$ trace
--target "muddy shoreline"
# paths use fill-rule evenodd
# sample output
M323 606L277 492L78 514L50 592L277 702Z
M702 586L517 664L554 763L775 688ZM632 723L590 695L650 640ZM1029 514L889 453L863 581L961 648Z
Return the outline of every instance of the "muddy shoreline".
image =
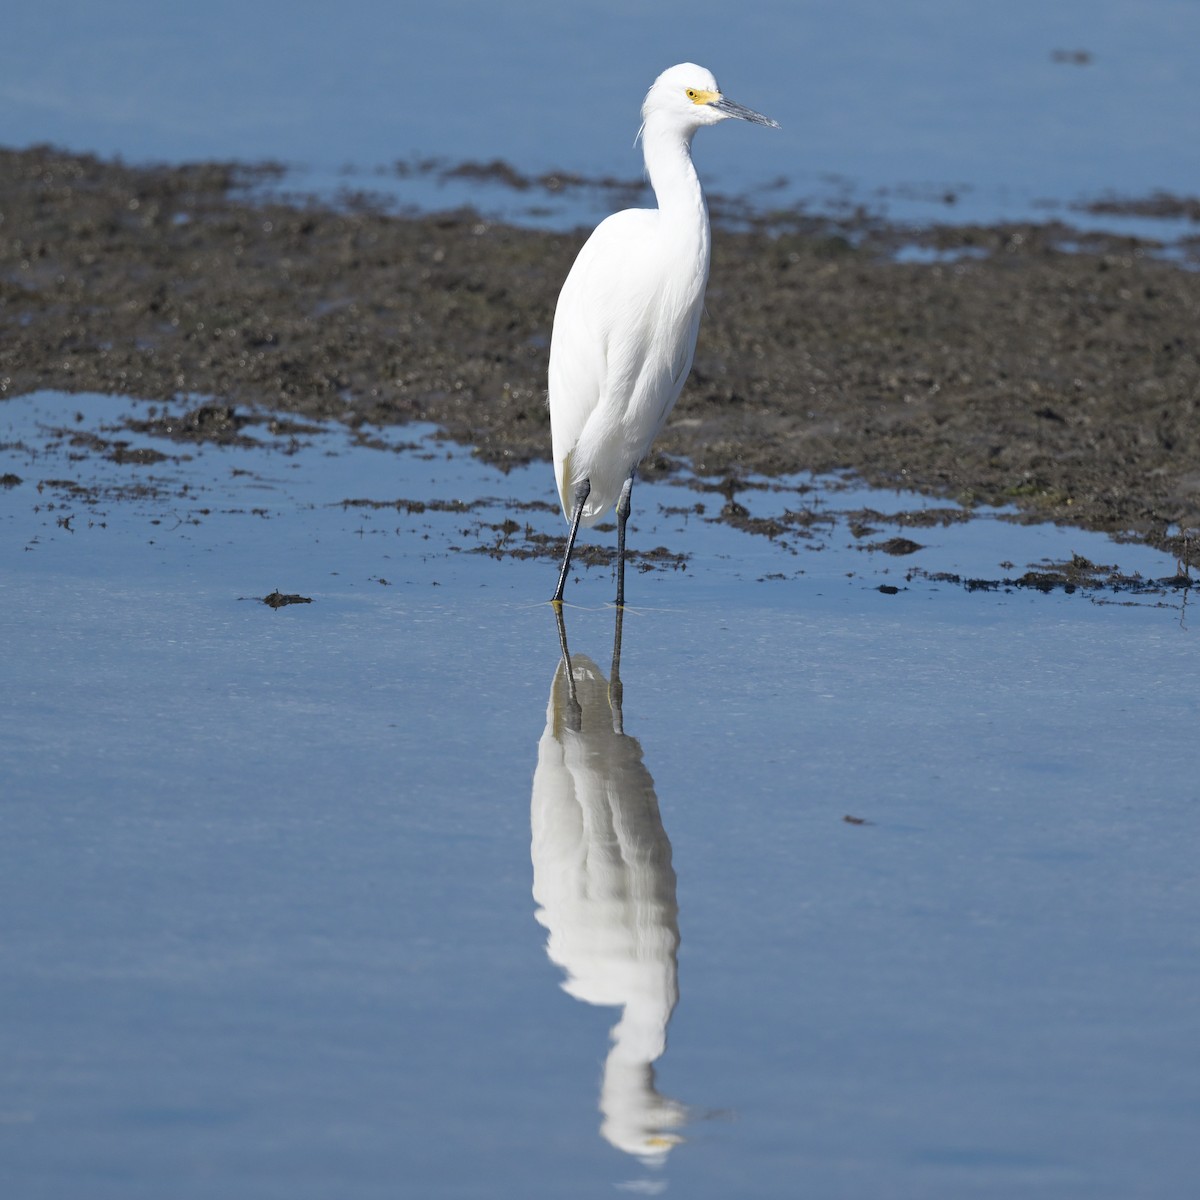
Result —
M692 376L644 471L651 475L685 459L701 474L723 477L850 469L872 484L902 486L963 503L1013 504L1029 515L1128 536L1183 553L1183 533L1200 528L1200 270L1162 257L1154 244L1116 236L1077 236L1061 225L934 228L917 235L939 261L898 263L892 253L899 235L864 218L858 229L799 214L775 214L735 229L717 228L707 310ZM583 235L513 229L466 211L412 219L376 209L250 201L243 190L256 171L228 164L141 168L43 149L0 151L0 397L46 388L256 406L359 424L430 420L498 465L548 457L545 369L555 297ZM220 421L187 435L221 437Z

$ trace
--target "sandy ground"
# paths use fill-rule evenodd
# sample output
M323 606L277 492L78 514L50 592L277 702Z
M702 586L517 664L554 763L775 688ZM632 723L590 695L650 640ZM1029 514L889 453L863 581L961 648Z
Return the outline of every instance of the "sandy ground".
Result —
M900 485L957 501L1015 504L1030 516L1123 534L1191 556L1180 533L1200 529L1200 277L1193 250L1170 259L1153 243L1117 237L1078 237L1060 225L925 229L916 240L947 252L948 262L898 263L892 253L901 235L863 218L859 225L778 213L748 229L717 229L706 316L691 378L643 473L666 472L678 458L719 477L849 468L873 484ZM407 219L374 209L250 203L242 187L256 172L226 164L139 168L43 149L0 152L0 396L46 388L216 400L188 436L222 437L221 405L258 405L358 424L431 420L499 465L549 456L545 374L555 295L585 234L533 232L491 223L470 212Z

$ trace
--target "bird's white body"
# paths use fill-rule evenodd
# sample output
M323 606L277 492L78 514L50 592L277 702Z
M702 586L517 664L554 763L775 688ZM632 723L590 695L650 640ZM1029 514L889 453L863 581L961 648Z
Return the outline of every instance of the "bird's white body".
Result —
M774 127L775 122L722 97L712 73L694 64L681 64L663 72L649 90L642 107L644 159L658 207L618 212L601 223L582 248L562 288L555 314L549 362L549 400L556 481L570 531L554 602L561 601L578 525L592 525L618 504L618 605L623 604L625 523L633 474L677 401L692 364L710 267L710 227L706 201L690 153L695 130L733 116Z
M581 522L591 526L612 508L626 479L647 452L679 396L693 361L710 264L710 229L706 201L689 153L690 135L685 140L675 130L644 129L646 159L660 207L620 211L601 223L583 247L565 282L557 305L550 353L549 388L555 473L565 516L571 518L574 485L584 477L592 484Z

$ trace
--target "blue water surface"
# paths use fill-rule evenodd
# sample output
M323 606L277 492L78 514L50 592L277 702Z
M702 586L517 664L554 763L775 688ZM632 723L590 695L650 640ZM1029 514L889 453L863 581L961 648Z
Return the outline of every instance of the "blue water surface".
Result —
M206 0L183 6L140 0L44 0L6 14L7 65L0 86L0 141L14 146L44 141L134 160L273 159L306 169L303 180L329 190L350 178L424 207L460 202L471 194L424 177L375 176L399 160L506 161L530 176L554 168L595 176L640 177L640 158L633 145L641 97L656 74L672 63L691 60L712 68L730 95L778 119L781 132L725 127L699 138L697 153L707 181L719 190L752 195L761 208L802 197L826 205L851 201L896 214L953 219L1027 216L1107 193L1141 196L1159 188L1194 195L1200 185L1200 78L1193 67L1200 29L1198 0L1018 0L999 6L950 0L765 0L731 7L711 0L558 4L540 0L496 4L465 0L425 6L357 0L332 5L305 0Z
M336 427L278 434L248 425L258 446L198 447L128 430L161 405L42 392L0 410L0 602L5 686L0 694L0 898L6 929L0 985L0 1193L29 1198L304 1197L819 1196L1120 1198L1189 1196L1197 1174L1197 921L1196 643L1188 597L978 592L909 575L909 567L1001 575L1072 554L1160 577L1177 565L1152 551L1074 530L1012 525L999 514L914 534L924 545L901 563L852 534L839 508L935 505L916 497L824 492L743 494L754 506L818 504L830 519L790 547L707 522L724 498L661 483L638 487L632 544L686 554L686 569L633 572L617 674L610 573L600 567L574 572L564 618L574 697L552 608L553 562L475 553L476 547L562 528L546 466L499 473L420 431L393 431L364 446ZM93 436L167 455L154 463L101 458ZM277 589L312 599L274 612L256 599ZM470 501L469 511L406 501Z

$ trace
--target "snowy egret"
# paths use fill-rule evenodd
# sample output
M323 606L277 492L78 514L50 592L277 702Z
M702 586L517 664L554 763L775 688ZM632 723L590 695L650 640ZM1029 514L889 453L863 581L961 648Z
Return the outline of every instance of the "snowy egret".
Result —
M733 117L776 128L778 123L723 96L711 71L687 62L670 68L657 78L644 99L641 134L646 169L659 207L621 211L603 220L583 246L563 286L555 313L549 361L549 398L555 471L563 511L570 528L554 602L561 603L579 525L592 525L616 505L618 535L617 606L624 605L625 532L634 474L678 397L692 363L710 264L710 229L706 200L690 154L695 130Z

